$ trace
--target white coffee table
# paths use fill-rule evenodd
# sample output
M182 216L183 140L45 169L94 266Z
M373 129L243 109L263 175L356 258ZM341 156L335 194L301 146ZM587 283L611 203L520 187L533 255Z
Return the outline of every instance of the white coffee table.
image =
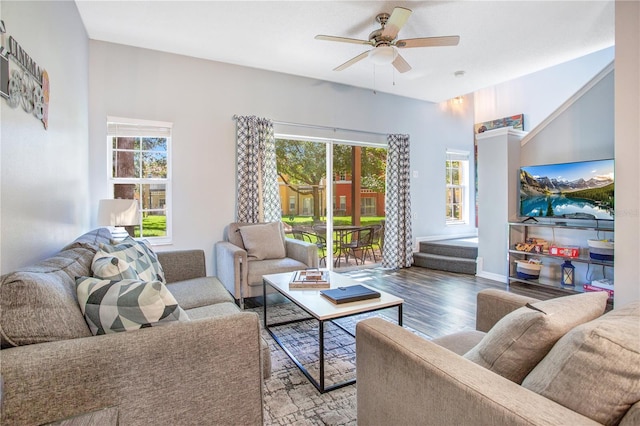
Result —
M403 299L397 297L380 290L373 289L381 294L380 298L366 300L341 304L334 304L320 294L320 289L305 290L295 289L289 289L289 285L294 273L273 274L263 276L264 314L264 324L265 328L273 338L320 393L326 392L355 383L355 379L342 382L325 387L324 366L324 322L374 311L396 307L398 308L398 324L402 327L402 313ZM268 303L267 294L267 286L271 287L309 314L313 318L319 322L319 333L318 337L319 347L319 380L315 379L272 330L271 327L286 325L311 319L307 318L269 324L267 320ZM330 288L345 287L362 283L340 274L329 271ZM345 331L353 336L353 334L338 324L334 323Z

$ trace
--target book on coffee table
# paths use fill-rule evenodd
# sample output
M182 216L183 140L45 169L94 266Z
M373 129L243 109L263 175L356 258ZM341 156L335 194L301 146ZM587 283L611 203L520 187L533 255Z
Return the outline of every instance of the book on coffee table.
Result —
M289 289L326 289L330 288L329 276L328 271L321 271L317 269L309 269L305 270L294 272L293 277L289 284Z
M320 291L321 295L328 299L332 302L338 304L364 300L377 298L381 298L381 294L362 285L352 285L354 286L340 287L333 289Z

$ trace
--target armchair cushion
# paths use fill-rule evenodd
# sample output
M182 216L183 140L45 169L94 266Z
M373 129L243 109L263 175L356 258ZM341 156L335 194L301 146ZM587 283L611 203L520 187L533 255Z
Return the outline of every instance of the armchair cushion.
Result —
M166 324L172 321L189 321L188 317L164 284L159 281L146 282L138 280L128 279L119 281L103 280L92 277L78 277L76 281L80 308L92 333L95 335L134 330L142 328Z
M477 345L464 355L464 357L516 383L520 383L563 335L576 326L601 316L605 310L608 297L607 292L594 292L567 296L529 304L514 311L502 318Z
M610 312L594 320L574 328L558 341L548 354L523 381L523 386L564 406L582 414L602 424L617 424L631 407L640 400L640 328L640 302L635 302Z
M250 259L262 260L267 259L282 259L286 255L282 230L279 222L271 222L273 223L258 224L242 226L239 228L244 246Z

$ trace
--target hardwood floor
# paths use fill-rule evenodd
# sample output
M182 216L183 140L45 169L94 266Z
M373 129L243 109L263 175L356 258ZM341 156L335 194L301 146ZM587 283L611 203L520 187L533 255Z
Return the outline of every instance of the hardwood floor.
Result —
M470 275L440 271L419 267L414 267L397 270L386 270L372 266L372 267L341 272L362 283L400 297L404 299L403 314L404 325L413 328L431 338L435 338L463 330L475 329L476 295L482 289L491 288L506 289L506 284ZM567 295L567 293L532 285L519 284L512 285L509 291L543 300L555 297ZM391 321L396 322L397 310L382 311ZM260 297L252 301L247 301L247 307L263 305ZM274 294L269 296L270 304L275 302L270 297L280 297Z
M412 267L404 269L389 271L378 269L367 269L350 271L345 273L362 283L395 295L404 299L403 316L405 325L423 333L432 339L463 330L475 329L476 295L482 289L491 288L506 289L506 284L470 275L440 271L419 267ZM509 291L543 300L568 294L566 293L523 284L518 286L512 285ZM395 320L395 312L389 312L390 319Z

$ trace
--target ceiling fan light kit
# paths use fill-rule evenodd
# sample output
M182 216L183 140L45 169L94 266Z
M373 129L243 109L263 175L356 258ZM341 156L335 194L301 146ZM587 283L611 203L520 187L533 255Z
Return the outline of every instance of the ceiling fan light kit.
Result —
M395 60L398 55L397 49L391 46L381 46L368 51L368 57L374 64L379 65L384 65L391 64Z
M367 57L375 64L379 65L392 64L397 71L404 73L412 69L399 52L398 49L422 47L449 46L458 45L460 37L456 35L452 36L426 37L398 40L397 37L400 30L406 23L412 11L402 7L396 7L391 14L381 13L376 16L376 20L382 27L370 33L368 41L344 37L324 35L318 35L314 38L319 40L368 45L374 48L356 56L334 69L334 71L342 71Z

